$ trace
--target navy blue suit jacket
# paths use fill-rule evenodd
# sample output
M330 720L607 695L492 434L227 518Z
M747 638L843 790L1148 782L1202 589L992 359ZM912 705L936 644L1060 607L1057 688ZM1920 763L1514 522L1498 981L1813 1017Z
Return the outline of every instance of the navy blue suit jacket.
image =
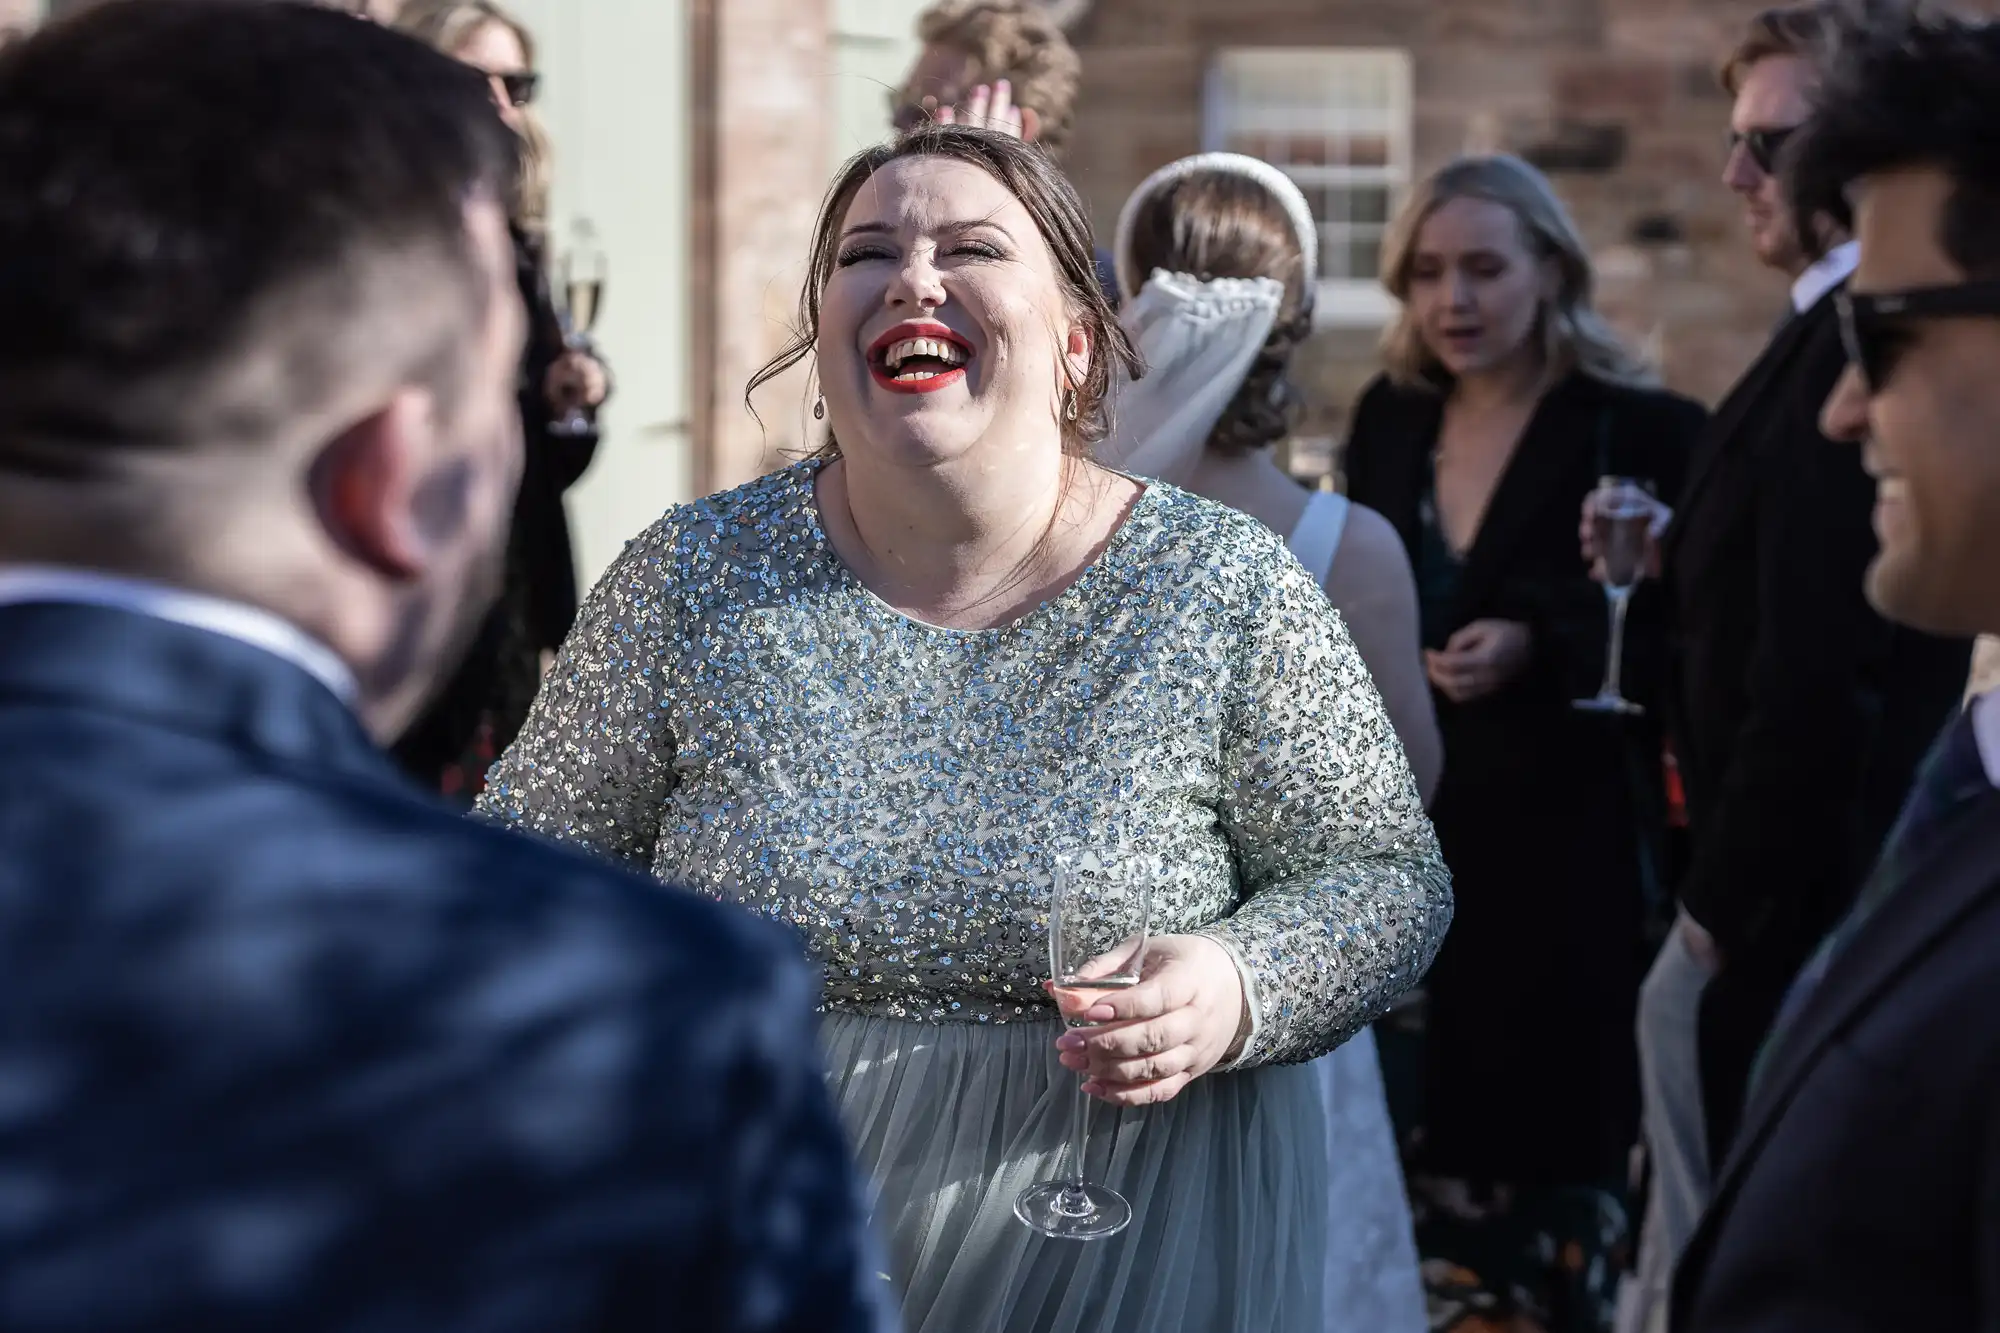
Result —
M1670 1314L1675 1333L2000 1333L2000 790L1958 813L1933 844L1905 857L1900 883L1856 932L1791 1024L1777 1038L1748 1105L1735 1147L1717 1177L1712 1201L1677 1270Z
M231 639L121 611L47 603L0 607L0 1328L12 1333L125 1333L130 1330L440 1333L705 1330L856 1333L873 1327L882 1283L865 1259L852 1176L815 1050L814 979L788 939L760 922L549 845L457 817L405 783L332 693L294 665Z

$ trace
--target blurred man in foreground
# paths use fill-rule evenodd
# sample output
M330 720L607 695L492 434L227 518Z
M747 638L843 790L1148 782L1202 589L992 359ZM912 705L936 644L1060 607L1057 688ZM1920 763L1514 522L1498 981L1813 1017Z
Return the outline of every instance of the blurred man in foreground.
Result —
M738 914L452 815L400 779L376 745L407 723L464 646L492 597L521 461L515 377L524 330L504 212L516 152L479 75L403 36L313 6L212 0L123 0L53 26L0 54L0 511L0 1328L16 1333L272 1329L442 1333L864 1330L878 1283L860 1257L850 1177L814 1050L811 979L783 940Z

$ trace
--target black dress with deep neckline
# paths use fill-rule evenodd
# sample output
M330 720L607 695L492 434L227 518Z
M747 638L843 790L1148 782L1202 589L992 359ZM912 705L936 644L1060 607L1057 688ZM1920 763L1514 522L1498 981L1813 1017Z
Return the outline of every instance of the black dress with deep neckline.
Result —
M1433 466L1445 399L1439 391L1374 383L1357 406L1345 462L1350 497L1383 513L1402 535L1417 576L1423 643L1437 649L1468 622L1491 618L1527 623L1534 644L1527 673L1495 695L1462 705L1435 694L1446 762L1432 812L1458 894L1458 916L1427 982L1421 1170L1462 1179L1517 1184L1592 1182L1618 1176L1637 1132L1636 995L1648 957L1648 906L1659 901L1661 703L1667 652L1657 589L1642 586L1632 604L1625 662L1625 693L1650 708L1643 720L1579 713L1571 702L1597 692L1609 633L1606 600L1581 561L1576 529L1583 499L1606 473L1649 479L1663 496L1677 493L1691 441L1706 418L1700 405L1664 392L1613 386L1575 372L1552 386L1539 402L1466 550L1453 551L1438 523Z

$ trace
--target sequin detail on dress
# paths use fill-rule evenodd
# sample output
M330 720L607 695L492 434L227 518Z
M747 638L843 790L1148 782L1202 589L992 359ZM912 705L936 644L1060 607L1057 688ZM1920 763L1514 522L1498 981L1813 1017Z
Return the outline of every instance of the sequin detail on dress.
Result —
M861 1013L945 1023L1047 1017L1045 922L1053 855L1137 846L1161 854L1167 875L1153 893L1154 933L1201 931L1228 946L1253 979L1254 1032L1236 1067L1314 1058L1374 1019L1428 967L1451 918L1448 874L1377 692L1336 613L1278 539L1250 518L1168 486L1151 484L1100 558L1060 595L1011 625L981 632L915 623L869 594L830 550L812 502L817 463L804 463L669 513L629 545L591 594L519 740L494 767L481 809L534 832L591 845L671 880L792 924L826 968L826 1003Z

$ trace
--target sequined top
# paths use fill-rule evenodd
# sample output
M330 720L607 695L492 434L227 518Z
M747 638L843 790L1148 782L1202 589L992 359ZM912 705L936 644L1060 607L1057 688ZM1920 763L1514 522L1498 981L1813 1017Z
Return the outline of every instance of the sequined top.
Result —
M1428 966L1451 918L1450 883L1397 738L1339 617L1276 536L1247 516L1160 483L1149 485L1098 559L1059 595L1007 626L976 632L912 621L872 595L835 555L818 520L810 461L668 513L628 546L592 592L520 738L495 766L481 806L487 814L557 838L583 842L670 879L792 924L826 969L828 1003L869 1014L942 1022L1049 1017L1046 928L1055 856L1136 848L1158 855L1150 925L1155 934L1200 931L1228 947L1248 977L1254 1026L1236 1066L1311 1059L1379 1016ZM1104 921L1107 943L1131 923Z

